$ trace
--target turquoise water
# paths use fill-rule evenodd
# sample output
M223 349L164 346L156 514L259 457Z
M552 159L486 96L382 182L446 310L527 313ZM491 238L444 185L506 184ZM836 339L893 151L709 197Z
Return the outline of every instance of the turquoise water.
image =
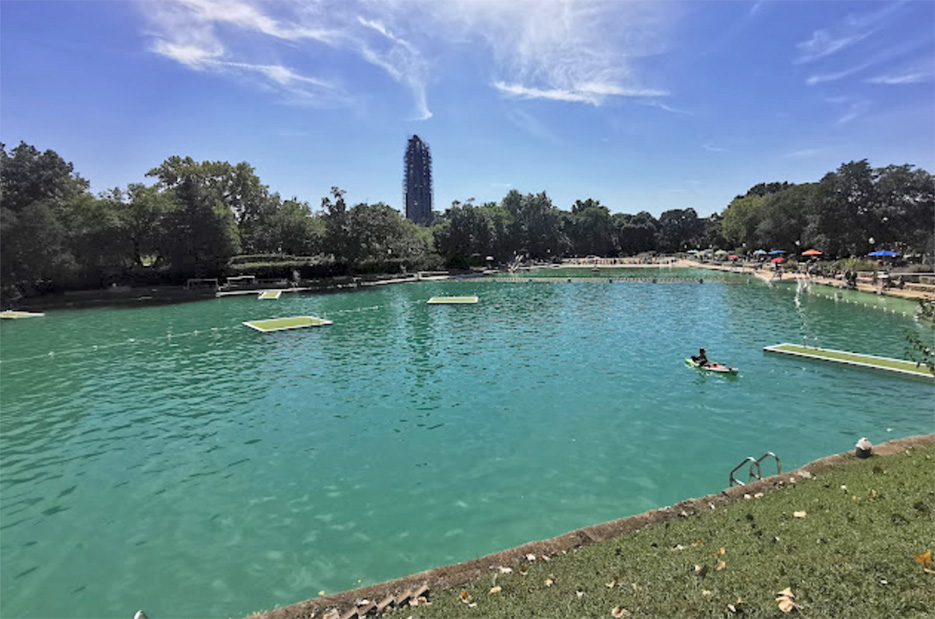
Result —
M762 346L807 338L824 346L903 358L905 330L918 328L910 317L797 292L795 286L622 283L520 283L461 281L388 286L359 292L258 301L250 296L163 307L48 312L47 317L0 323L0 557L0 616L130 617L139 607L156 617L236 616L449 563L723 489L730 469L744 457L774 450L788 469L821 456L850 449L861 435L875 442L933 430L934 387L925 382L761 353ZM261 335L239 324L242 320L312 313L334 319L334 326ZM702 375L682 362L703 345L711 358L742 368L738 379ZM426 306L429 296L480 294L475 306Z

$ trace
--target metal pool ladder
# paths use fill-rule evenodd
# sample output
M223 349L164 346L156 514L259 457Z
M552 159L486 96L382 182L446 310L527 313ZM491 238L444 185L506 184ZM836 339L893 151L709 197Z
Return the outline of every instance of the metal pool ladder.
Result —
M745 485L755 479L762 480L762 469L761 462L771 456L775 460L777 471L777 475L782 473L781 462L775 453L771 452L767 452L759 458L747 457L742 461L730 472L729 479L729 486L740 485ZM735 473L749 463L748 481L744 482L735 478Z

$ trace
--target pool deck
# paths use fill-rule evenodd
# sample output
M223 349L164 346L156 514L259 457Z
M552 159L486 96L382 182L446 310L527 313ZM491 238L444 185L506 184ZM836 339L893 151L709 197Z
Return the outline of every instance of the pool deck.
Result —
M869 369L891 372L922 379L935 379L935 377L928 368L911 361L816 347L807 347L794 344L784 343L765 347L763 352L771 352L827 362L831 362Z
M806 275L792 272L783 272L781 279L774 279L775 272L770 269L761 269L745 266L738 266L718 265L684 260L679 262L679 266L700 268L727 272L752 274L764 281L770 283L794 283L799 279L803 279L809 283L841 289L848 289L843 281L832 278ZM929 292L904 288L883 288L862 282L858 282L856 290L862 292L911 300L928 299L935 299L935 292Z

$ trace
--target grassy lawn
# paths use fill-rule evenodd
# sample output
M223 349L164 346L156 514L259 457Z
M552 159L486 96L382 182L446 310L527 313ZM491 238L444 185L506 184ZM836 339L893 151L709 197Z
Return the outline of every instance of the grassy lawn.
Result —
M928 369L923 366L917 366L915 362L893 359L889 359L874 357L857 353L821 349L809 348L792 344L785 344L774 347L777 350L783 350L833 360L837 360L867 364L890 368L926 375L931 375Z
M506 565L462 587L432 590L429 604L394 612L401 617L611 617L615 608L618 616L649 617L782 617L776 593L791 587L794 596L791 612L807 617L930 617L935 609L935 572L927 573L914 556L935 549L935 447L927 446L889 457L863 460L851 458L840 466L766 494L660 524L603 543L582 547L563 555Z

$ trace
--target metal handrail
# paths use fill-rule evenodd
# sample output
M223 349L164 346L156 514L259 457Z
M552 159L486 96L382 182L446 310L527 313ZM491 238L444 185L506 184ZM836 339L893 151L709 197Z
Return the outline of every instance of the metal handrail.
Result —
M753 470L755 466L757 470L756 476L758 480L761 478L761 471L759 461L752 457L747 457L730 472L729 479L729 486L731 487L735 485L747 485L743 482L735 479L734 474L745 465L749 462L750 463L750 475L748 478L748 483L754 476Z
M760 457L756 461L758 465L765 459L768 457L772 457L775 460L777 469L777 475L781 474L782 472L781 464L780 460L776 454L772 452L767 452Z

